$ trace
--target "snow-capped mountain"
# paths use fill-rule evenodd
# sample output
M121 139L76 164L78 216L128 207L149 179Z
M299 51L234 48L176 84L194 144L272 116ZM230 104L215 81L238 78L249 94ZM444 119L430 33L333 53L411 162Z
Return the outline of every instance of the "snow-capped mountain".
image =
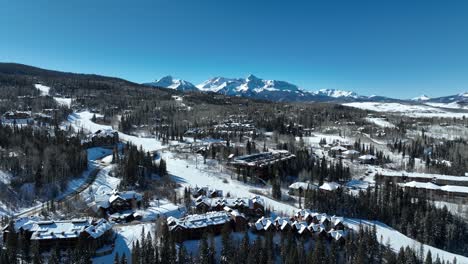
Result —
M464 92L456 95L434 98L427 101L433 102L440 103L455 103L453 102L459 103L463 103L467 104L468 102L468 92Z
M363 96L360 96L356 93L355 92L347 91L332 89L320 89L320 90L312 92L311 92L313 95L326 96L334 98L359 98Z
M181 91L194 91L198 90L196 86L193 84L187 81L179 79L175 79L171 76L165 76L165 77L150 83L145 83L145 85L147 85L155 87L160 87L178 90Z
M214 92L232 96L245 96L260 99L264 99L276 101L284 101L288 100L297 101L296 98L307 97L308 92L301 90L298 86L284 81L272 80L265 80L257 77L251 74L246 79L238 78L232 78L218 77L212 78L198 85L197 86L199 90L207 92Z
M420 95L422 96L415 97L410 100L414 101L427 101L431 99L431 98L425 95Z

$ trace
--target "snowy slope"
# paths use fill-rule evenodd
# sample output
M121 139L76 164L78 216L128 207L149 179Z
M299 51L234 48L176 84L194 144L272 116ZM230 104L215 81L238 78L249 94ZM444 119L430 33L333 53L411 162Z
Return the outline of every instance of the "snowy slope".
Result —
M333 89L321 89L319 90L314 92L310 92L314 95L322 96L326 96L336 98L359 98L360 96L354 92L348 91L339 90Z
M72 124L75 129L79 130L82 128L87 131L93 133L98 130L102 130L111 129L113 127L105 125L97 124L91 121L94 114L88 111L84 111L82 112L74 113L68 116L68 122ZM161 142L154 138L144 137L140 137L124 134L126 133L119 132L119 138L124 141L131 142L137 146L141 146L147 151L152 151L159 150L163 148ZM96 116L100 116L97 113Z
M175 79L171 76L166 76L164 77L151 83L147 83L144 85L147 85L155 87L160 87L172 89L182 91L196 91L197 87L191 83L187 81L179 79Z
M40 91L42 96L46 96L49 95L50 87L40 84L35 84L35 88L39 90Z
M285 92L290 92L297 93L302 92L297 86L290 83L284 81L270 80L264 80L257 77L253 75L249 75L246 79L239 78L233 79L232 78L216 77L208 80L196 86L202 91L213 92L220 93L228 95L252 95L264 93Z

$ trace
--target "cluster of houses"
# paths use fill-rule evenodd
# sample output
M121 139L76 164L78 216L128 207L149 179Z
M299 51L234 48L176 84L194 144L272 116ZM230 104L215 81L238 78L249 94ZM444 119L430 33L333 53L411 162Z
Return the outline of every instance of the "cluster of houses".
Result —
M252 224L251 227L253 231L258 233L269 232L292 232L297 235L303 237L317 237L333 239L343 243L348 233L347 227L344 224L342 217L330 216L326 214L317 213L307 209L302 209L297 211L293 218L285 217L268 218L262 217Z
M434 174L428 174L411 172L401 173L390 171L383 171L375 175L375 180L380 183L385 182L389 182L397 185L401 187L406 191L410 192L414 195L419 197L445 201L459 203L459 202L464 203L468 202L468 176L458 176Z
M197 212L202 213L210 211L229 211L236 210L245 215L250 216L260 216L264 215L264 202L262 198L258 196L255 196L251 198L210 198L203 196L199 196L195 201L195 207Z
M289 191L287 192L291 195L303 195L304 192L308 190L312 190L331 191L335 191L344 187L340 184L335 182L325 182L321 185L319 186L309 182L295 182L289 186Z
M377 157L373 155L368 155L370 154L363 155L358 151L353 149L355 145L345 142L336 142L332 144L321 144L321 147L328 152L329 155L338 158L349 159L353 161L353 160L357 160L358 161L362 164L373 164L377 161Z
M26 125L31 123L35 120L32 118L32 114L31 111L9 111L5 113L4 113L2 117L0 119L0 124L17 125Z
M42 220L37 217L27 217L25 218L20 218L12 222L3 228L3 239L4 243L8 240L8 236L13 234L17 235L21 235L28 240L37 242L40 250L49 250L53 247L57 246L63 249L76 248L81 240L89 247L96 249L111 243L113 238L112 229L113 224L105 219L93 220L88 218L84 219L62 220Z
M295 155L286 150L270 150L270 151L241 156L236 157L229 161L228 165L235 167L244 168L250 167L259 168L267 167L279 162L287 161L295 158Z
M291 232L299 236L306 238L311 238L316 237L333 239L338 242L343 242L347 236L349 231L345 225L342 217L330 216L318 213L305 209L300 210L292 217L283 217L269 218L262 216L255 221L249 223L248 218L242 213L234 209L226 208L226 210L209 212L198 214L188 215L182 218L169 217L167 220L169 231L175 236L177 241L181 242L186 240L199 239L204 233L219 234L224 226L228 225L231 231L243 231L249 228L253 232L260 234L267 232Z
M247 229L247 219L245 215L235 210L231 210L229 211L216 211L199 214L188 215L182 218L169 217L167 220L169 230L174 236L178 242L194 239L199 239L206 233L219 234L225 225L229 225L230 229L234 231L242 231Z
M119 142L119 136L118 132L112 129L104 129L100 130L97 130L97 131L93 133L88 135L86 139L82 140L82 144L88 146L86 147L109 146L113 146Z
M105 217L111 221L116 222L129 222L134 220L138 220L142 217L135 210L141 207L142 203L143 196L141 194L134 191L124 191L120 192L115 190L113 191L100 194L95 197L95 204L93 208L101 217Z

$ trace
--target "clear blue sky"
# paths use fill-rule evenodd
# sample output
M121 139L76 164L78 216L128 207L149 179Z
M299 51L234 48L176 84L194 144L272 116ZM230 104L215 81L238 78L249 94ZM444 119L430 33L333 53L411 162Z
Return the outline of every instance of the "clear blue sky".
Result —
M104 0L12 0L0 0L0 61L24 63L51 69L116 76L137 82L145 82L170 74L197 84L212 76L244 77L251 73L263 78L285 80L307 89L334 88L352 90L365 95L377 94L403 98L424 94L431 96L454 94L468 90L468 1L394 0L382 1L368 0L321 1L229 0L158 0L136 1Z

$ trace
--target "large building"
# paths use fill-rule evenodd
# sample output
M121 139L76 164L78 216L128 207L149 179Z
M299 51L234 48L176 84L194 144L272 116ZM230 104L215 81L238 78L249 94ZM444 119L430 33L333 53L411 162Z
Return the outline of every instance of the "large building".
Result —
M221 211L226 210L226 208L237 210L242 213L249 216L263 216L265 211L263 199L259 196L255 196L251 198L207 198L202 196L195 200L195 205L197 212L201 213L211 211Z
M169 227L169 231L174 235L177 241L181 242L186 240L199 239L206 233L216 234L220 233L224 225L228 224L233 231L240 231L245 230L247 226L247 221L244 215L235 210L229 212L225 211L208 212L203 214L198 214L188 215L182 218L168 217L167 222Z
M55 246L62 248L74 248L78 246L79 241L84 241L86 245L96 249L101 247L112 240L112 224L104 219L94 221L88 218L84 219L62 220L41 220L35 217L21 218L11 223L3 228L3 241L7 241L9 235L13 234L20 234L30 241L37 241L41 250L47 250Z

